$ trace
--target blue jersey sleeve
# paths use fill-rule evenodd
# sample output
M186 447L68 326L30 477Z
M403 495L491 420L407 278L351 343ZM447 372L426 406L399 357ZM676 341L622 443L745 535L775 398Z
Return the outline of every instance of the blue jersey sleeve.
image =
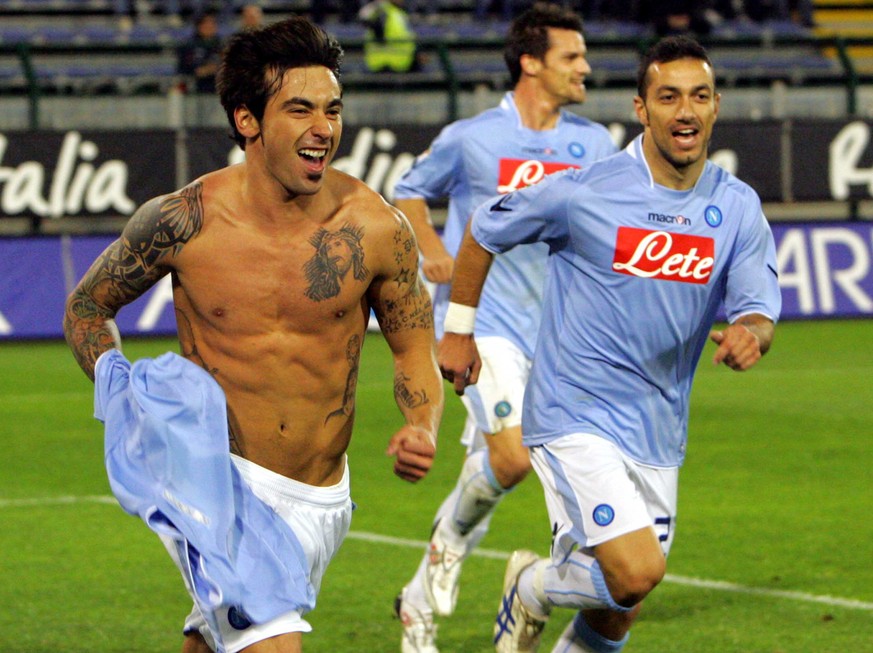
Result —
M458 124L455 123L444 128L426 151L417 157L413 165L400 179L395 185L394 197L398 199L423 198L429 200L436 200L450 196L458 180L464 172L463 165L463 149Z
M775 244L769 225L762 211L759 201L750 202L745 228L741 230L728 274L725 300L726 316L731 323L744 314L757 313L765 315L777 322L781 309L781 295L778 283Z
M571 180L575 170L566 170L548 176L539 183L507 194L493 197L479 206L473 214L471 228L472 235L483 248L495 254L505 252L520 244L546 242L553 246L567 239L569 232L567 208L567 200L575 185Z

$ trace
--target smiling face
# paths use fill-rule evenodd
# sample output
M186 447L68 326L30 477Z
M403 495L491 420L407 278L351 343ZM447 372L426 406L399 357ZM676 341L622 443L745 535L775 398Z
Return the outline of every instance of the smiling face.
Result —
M586 97L585 76L591 72L591 68L586 59L587 50L584 39L581 33L568 29L548 28L549 47L538 67L538 74L543 90L556 100L557 104L561 105L585 102Z
M259 122L242 106L237 112L236 118L239 131L252 140L246 147L247 159L261 156L267 173L292 196L315 194L322 186L325 172L339 145L342 129L341 111L342 107L340 87L335 75L323 65L288 69L282 80L281 87L268 101L262 118Z
M715 91L714 74L709 64L702 60L688 57L668 62L656 62L650 66L647 73L648 81L644 98L635 97L635 111L645 130L643 147L646 158L656 182L673 188L687 188L693 186L704 167L714 124L718 113L720 97Z

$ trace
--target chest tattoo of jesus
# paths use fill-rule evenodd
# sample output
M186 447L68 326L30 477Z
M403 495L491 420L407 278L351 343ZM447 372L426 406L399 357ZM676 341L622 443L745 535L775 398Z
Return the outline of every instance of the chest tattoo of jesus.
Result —
M364 232L362 227L346 223L339 230L329 231L320 227L308 241L317 249L315 255L305 264L304 271L309 284L305 292L306 297L318 302L337 296L341 288L341 283L351 269L354 280L364 280L368 275L368 270L364 263L364 252L361 242Z

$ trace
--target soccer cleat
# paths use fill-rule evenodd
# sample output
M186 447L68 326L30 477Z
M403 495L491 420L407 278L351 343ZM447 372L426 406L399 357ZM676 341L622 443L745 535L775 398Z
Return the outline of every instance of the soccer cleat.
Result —
M401 653L440 653L435 645L436 629L432 615L426 615L404 600L406 589L405 587L396 598L394 604L394 614L401 621L403 628L403 637L401 643Z
M443 616L448 616L452 614L456 606L459 589L459 578L466 551L453 550L440 534L440 521L435 526L429 543L424 583L428 602L436 614Z
M523 570L536 562L539 558L533 551L519 550L512 553L508 561L504 578L503 593L494 628L494 645L497 653L518 653L533 652L537 650L546 621L533 616L521 602L518 593L518 579Z

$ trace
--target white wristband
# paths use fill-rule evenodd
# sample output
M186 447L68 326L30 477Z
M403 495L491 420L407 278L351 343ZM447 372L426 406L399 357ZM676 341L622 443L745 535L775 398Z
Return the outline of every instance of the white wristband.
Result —
M448 305L444 322L444 332L451 333L466 335L472 334L474 330L476 311L476 307L450 302Z

